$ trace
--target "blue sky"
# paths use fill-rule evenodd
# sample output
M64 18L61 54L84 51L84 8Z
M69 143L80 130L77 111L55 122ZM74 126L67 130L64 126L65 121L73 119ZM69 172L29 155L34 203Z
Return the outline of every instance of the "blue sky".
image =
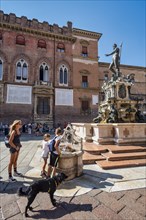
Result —
M44 0L24 0L26 1L20 0L0 0L0 7L2 11L7 14L11 13L15 13L17 17L25 16L29 19L37 18L41 22L46 21L51 24L57 23L61 27L66 25L68 20L73 23L73 27L76 28L102 33L102 36L99 41L99 54L100 58L99 61L104 62L111 62L111 56L106 58L105 54L111 52L113 43L117 43L119 47L122 41L123 43L122 53L121 60L121 64L131 65L138 66L146 66L146 0L121 0L117 1L107 0L83 0L68 0L64 1L60 0L54 0L52 1L48 0L42 1Z

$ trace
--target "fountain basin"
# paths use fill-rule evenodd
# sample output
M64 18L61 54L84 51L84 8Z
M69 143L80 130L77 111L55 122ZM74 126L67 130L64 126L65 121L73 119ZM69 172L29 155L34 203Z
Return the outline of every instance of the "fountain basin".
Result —
M63 153L62 151L61 157L60 157L57 169L58 172L63 172L68 176L68 180L72 179L79 176L83 173L83 161L82 159L83 151L78 151L70 152L64 151Z

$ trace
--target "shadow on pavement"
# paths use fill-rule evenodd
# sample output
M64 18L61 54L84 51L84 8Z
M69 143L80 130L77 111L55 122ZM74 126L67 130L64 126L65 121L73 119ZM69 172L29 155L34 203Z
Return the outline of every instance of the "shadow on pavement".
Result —
M91 212L92 210L92 204L77 204L71 203L61 202L57 207L50 210L37 210L33 209L31 214L30 218L39 219L45 218L50 219L57 219L63 217L69 213L70 215L73 212L78 211ZM36 213L38 214L33 214ZM30 215L30 212L29 213Z
M110 172L104 172L96 171L88 169L84 169L84 174L90 175L95 177L100 178L104 180L105 180L109 178L118 179L123 179L123 176L118 174L108 173Z
M25 178L33 180L32 182L23 180L22 178L22 180L18 180L15 182L9 182L9 180L3 181L1 176L0 178L0 193L14 194L18 192L17 191L20 186L29 185L33 183L33 181L35 181L43 178L39 177L41 178L39 178L27 176L23 175L23 178Z

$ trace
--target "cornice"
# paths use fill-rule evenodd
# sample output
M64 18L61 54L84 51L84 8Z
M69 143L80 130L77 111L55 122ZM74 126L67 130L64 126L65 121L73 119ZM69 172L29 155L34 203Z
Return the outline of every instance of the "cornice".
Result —
M124 64L120 64L121 69L122 68L135 69L142 70L146 71L146 67L139 66L129 65ZM101 67L107 67L111 64L110 63L102 62L98 62L100 68Z
M90 87L86 88L82 88L78 86L74 86L74 90L78 90L80 93L80 91L84 92L91 93L91 91L98 91L99 89L99 87L93 88L95 87L92 87L88 88Z
M85 36L91 38L98 39L99 40L102 35L101 33L94 32L80 29L74 28L73 27L72 32L75 36L76 35Z
M8 23L4 23L0 22L0 28L2 28L14 31L19 31L30 34L37 35L44 37L46 37L52 40L56 39L57 40L69 41L73 43L76 41L76 38L71 36L64 35L48 32L38 30L30 28L23 27L21 26Z
M97 58L84 57L77 55L73 55L73 59L78 59L88 61L93 61L98 63L98 62Z

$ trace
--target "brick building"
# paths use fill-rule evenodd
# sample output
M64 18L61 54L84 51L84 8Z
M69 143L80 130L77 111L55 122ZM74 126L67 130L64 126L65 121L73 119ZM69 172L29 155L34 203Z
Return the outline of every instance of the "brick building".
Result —
M58 123L73 122L90 122L97 114L99 95L101 91L101 84L105 73L109 72L107 63L98 63L98 41L103 34L80 29L73 28L71 22L67 22L67 26L60 27L56 24L51 25L47 22L40 22L36 19L29 20L26 16L18 17L12 13L8 15L0 10L0 122L10 122L17 118L21 119L26 123L31 121L38 122L47 122L51 127ZM131 71L136 73L138 82L137 87L138 89L140 84L140 94L146 99L144 90L145 82L145 68L141 67L127 66L122 65L122 69L126 74Z

